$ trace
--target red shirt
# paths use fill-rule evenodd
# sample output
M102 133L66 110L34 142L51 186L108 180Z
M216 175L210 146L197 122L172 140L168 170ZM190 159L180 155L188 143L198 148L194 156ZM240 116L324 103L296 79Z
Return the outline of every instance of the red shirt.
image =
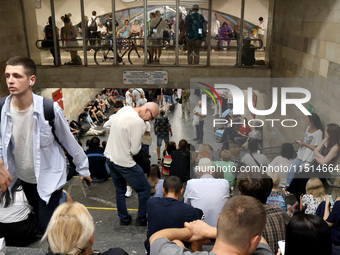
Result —
M240 133L245 136L248 136L248 133L251 132L251 127L250 129L249 125L243 126L245 125L242 125L239 130Z

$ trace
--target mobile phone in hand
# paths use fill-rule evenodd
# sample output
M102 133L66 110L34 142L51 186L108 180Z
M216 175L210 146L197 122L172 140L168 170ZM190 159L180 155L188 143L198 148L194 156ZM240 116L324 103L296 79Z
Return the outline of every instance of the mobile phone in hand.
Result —
M285 253L285 240L280 240L282 241L278 241L278 244L281 251L281 255L284 255Z
M85 188L90 186L91 184L89 180L84 178L82 184L83 182L83 185Z

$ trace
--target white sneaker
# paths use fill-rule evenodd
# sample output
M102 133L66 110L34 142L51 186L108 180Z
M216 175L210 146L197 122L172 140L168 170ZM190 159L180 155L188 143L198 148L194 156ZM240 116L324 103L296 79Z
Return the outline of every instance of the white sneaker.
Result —
M132 188L129 186L127 186L127 190L125 194L125 198L126 197L128 198L131 197L132 193Z

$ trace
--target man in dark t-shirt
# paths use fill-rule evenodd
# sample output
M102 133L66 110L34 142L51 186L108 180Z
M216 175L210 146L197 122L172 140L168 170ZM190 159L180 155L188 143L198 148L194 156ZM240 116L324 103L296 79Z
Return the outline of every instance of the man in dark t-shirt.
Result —
M180 228L184 227L184 223L194 221L202 218L203 214L202 210L193 207L178 200L183 192L182 182L179 178L175 176L165 178L164 182L162 190L163 190L164 197L162 198L157 197L149 199L147 203L147 214L148 222L147 239L145 242L145 248L149 254L150 248L149 239L151 235L160 230L168 228Z
M89 167L91 175L91 179L92 178L94 182L102 182L108 179L109 175L109 171L107 170L105 162L106 162L106 158L104 155L104 148L100 146L100 140L98 137L94 136L90 141L89 149L85 152L88 158L89 162Z

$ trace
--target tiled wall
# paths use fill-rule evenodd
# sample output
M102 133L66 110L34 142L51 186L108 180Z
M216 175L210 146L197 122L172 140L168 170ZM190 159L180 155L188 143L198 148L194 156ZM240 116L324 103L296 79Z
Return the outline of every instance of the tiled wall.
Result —
M310 90L312 97L309 103L315 107L315 111L320 117L325 128L328 123L335 123L340 124L340 109L339 105L340 97L340 0L325 0L321 1L315 0L276 0L275 4L271 57L272 77L303 78L312 78L307 84L298 86L304 87ZM287 141L290 142L302 137L306 127L306 118L296 110L293 114L302 121L301 128L296 132L285 132L284 136Z

